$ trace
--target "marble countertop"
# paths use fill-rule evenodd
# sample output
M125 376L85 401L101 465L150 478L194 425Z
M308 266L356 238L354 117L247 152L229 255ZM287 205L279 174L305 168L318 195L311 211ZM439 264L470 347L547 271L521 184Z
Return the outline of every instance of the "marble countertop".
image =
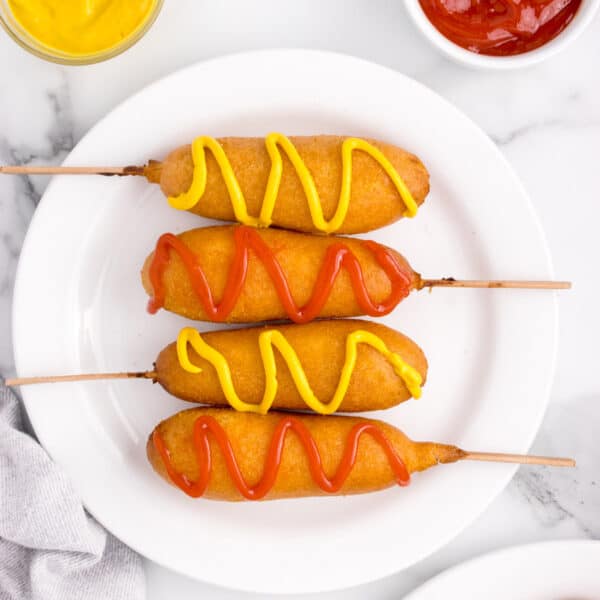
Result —
M398 598L442 570L484 552L514 544L561 538L600 538L600 452L596 430L600 421L600 384L596 376L600 330L600 282L595 261L599 255L600 185L600 14L581 39L563 53L540 66L516 72L492 73L465 70L440 57L415 30L399 0L306 0L289 4L273 0L202 2L195 0L168 0L151 32L131 51L107 63L81 68L67 68L40 61L21 50L6 35L0 35L3 75L0 81L0 164L60 163L84 133L117 103L150 82L188 64L216 55L266 47L307 47L346 53L387 65L421 81L453 102L489 134L516 170L532 198L546 232L558 278L573 280L574 290L560 296L560 350L550 406L532 451L540 453L577 456L579 467L573 470L521 469L507 488L472 525L444 548L408 570L372 584L343 592L324 594L319 598ZM20 249L31 217L48 179L7 177L0 180L0 373L6 376L14 372L10 322L13 282ZM239 598L244 594L200 584L146 561L148 599Z

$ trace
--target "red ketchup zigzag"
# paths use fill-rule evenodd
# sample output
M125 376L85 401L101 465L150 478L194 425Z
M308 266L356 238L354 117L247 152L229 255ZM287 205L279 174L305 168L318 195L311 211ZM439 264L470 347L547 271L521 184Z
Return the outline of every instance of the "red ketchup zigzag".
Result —
M271 490L275 483L282 458L287 432L292 431L298 436L308 456L311 474L314 481L325 492L334 494L341 489L356 463L359 441L362 435L370 435L383 449L395 474L397 483L403 487L410 483L410 475L404 463L380 428L370 423L360 423L354 426L348 436L343 455L337 470L332 479L328 478L323 470L321 457L316 443L307 427L298 419L292 416L282 418L275 429L270 445L262 477L256 485L249 486L241 472L227 433L213 417L203 416L197 418L194 424L192 437L199 468L199 477L194 483L174 469L170 454L157 430L152 433L152 441L163 462L170 480L190 497L201 497L205 492L210 480L212 464L209 434L212 434L224 457L229 474L240 493L248 500L260 500Z
M164 271L168 264L171 250L175 251L184 263L194 289L208 317L215 322L225 321L233 309L242 291L247 274L250 249L263 262L289 318L297 323L307 323L319 315L328 298L337 277L343 268L348 272L357 301L365 315L381 316L389 313L409 294L411 279L388 249L372 241L362 242L373 254L377 262L389 277L392 287L389 297L381 303L374 303L368 293L359 261L349 248L342 242L336 242L329 246L319 272L312 297L304 306L299 307L293 299L287 278L273 252L262 239L255 229L245 226L239 226L234 229L235 252L222 300L216 304L198 257L175 235L167 233L159 237L149 272L154 294L148 305L149 312L154 313L163 307L166 293L163 278Z

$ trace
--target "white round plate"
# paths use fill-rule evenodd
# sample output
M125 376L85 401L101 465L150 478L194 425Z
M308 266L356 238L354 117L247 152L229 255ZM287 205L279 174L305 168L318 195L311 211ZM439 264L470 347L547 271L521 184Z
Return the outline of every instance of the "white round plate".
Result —
M590 600L600 598L600 579L598 572L600 561L600 542L589 540L564 540L517 546L490 553L458 565L433 578L407 596L404 600L444 600L451 598L498 600L547 600L551 599L574 600Z
M515 467L482 463L442 466L414 477L413 486L364 496L233 504L190 499L154 475L145 458L146 437L161 419L190 406L168 396L160 387L141 380L37 386L22 389L28 412L41 443L72 477L89 511L114 534L148 558L192 577L230 587L263 592L305 592L339 588L370 581L407 567L442 546L478 516L511 478ZM353 58L311 51L264 51L227 57L191 66L143 90L110 113L86 135L66 161L70 165L140 164L200 135L261 135L277 130L292 134L336 133L381 138L416 152L431 171L432 192L418 216L369 235L402 251L424 275L475 278L549 278L553 275L542 231L521 185L495 146L469 119L425 87L397 73ZM14 329L16 362L20 375L150 369L157 353L188 322L164 311L152 317L145 312L147 298L138 279L141 266L160 233L204 226L208 221L169 208L158 188L139 178L63 177L53 179L34 217L22 253L15 294ZM554 366L557 316L553 291L451 290L415 293L383 321L413 337L427 351L431 374L423 398L376 415L405 429L414 438L456 443L467 449L525 452L532 442L546 406Z

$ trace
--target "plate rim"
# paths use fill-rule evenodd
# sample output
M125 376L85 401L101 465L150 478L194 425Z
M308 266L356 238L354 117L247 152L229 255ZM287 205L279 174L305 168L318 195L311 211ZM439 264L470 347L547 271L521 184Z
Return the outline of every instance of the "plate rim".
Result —
M503 547L494 549L472 557L447 568L428 579L404 597L404 600L427 600L427 593L436 592L437 588L456 576L462 577L462 571L469 572L473 567L478 568L480 564L491 562L522 552L532 553L545 550L554 547L566 553L570 548L594 547L600 556L600 540L588 538L567 538L517 544L513 544Z
M446 98L419 81L390 67L353 55L323 50L296 48L273 48L229 53L194 62L153 81L114 106L85 133L66 157L62 164L69 165L73 154L81 144L94 134L115 111L120 111L154 88L164 85L170 80L208 64L226 63L232 61L253 59L270 60L285 56L302 56L336 63L340 61L361 66L401 80L442 102L456 117L470 126L503 164L512 179L512 184L519 189L531 222L536 228L548 275L554 278L554 270L551 253L542 224L529 195L514 169L502 152L478 124ZM23 286L25 263L32 251L32 245L47 205L46 198L61 178L53 177L43 194L30 222L23 243L15 276L12 312L13 352L16 370L20 374L20 358L25 354L20 350L17 300ZM446 545L475 521L503 491L514 476L519 465L513 465L506 469L505 475L499 474L496 483L490 487L489 498L469 518L442 537L426 551L418 553L410 563L382 572L377 576L357 579L351 587L371 582L401 571L420 562ZM555 375L558 349L559 306L556 292L551 292L553 296L552 359L549 365L545 388L540 395L544 400L540 403L539 414L524 445L530 448L539 430L550 401L550 395ZM166 559L140 547L125 536L115 535L82 499L85 509L111 533L139 554L179 574L214 585L223 586L222 581L212 579L204 573L191 573ZM253 590L242 585L237 586L235 580L227 583L227 589L265 593L294 594L299 592L290 589L264 588ZM30 412L26 388L22 392L22 399L36 437L46 450L39 434L39 424ZM348 588L331 585L307 590L324 592Z

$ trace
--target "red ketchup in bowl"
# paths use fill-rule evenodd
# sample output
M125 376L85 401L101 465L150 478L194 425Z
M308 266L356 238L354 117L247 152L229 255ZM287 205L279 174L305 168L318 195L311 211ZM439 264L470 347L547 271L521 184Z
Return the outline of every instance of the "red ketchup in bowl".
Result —
M573 18L582 0L418 0L430 21L445 37L462 47L473 52L487 55L502 56L515 55L530 51L543 45L561 33Z

